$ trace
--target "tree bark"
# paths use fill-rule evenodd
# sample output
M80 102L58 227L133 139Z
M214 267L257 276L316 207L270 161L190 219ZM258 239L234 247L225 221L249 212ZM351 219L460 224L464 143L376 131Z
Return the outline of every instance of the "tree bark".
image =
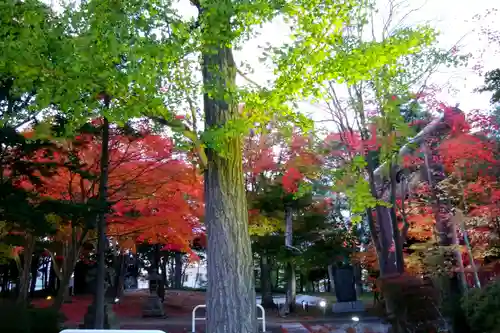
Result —
M118 298L118 299L122 297L123 292L124 288L124 279L126 270L125 259L126 254L122 253L121 252L118 256L117 260L115 280L115 299Z
M175 260L174 282L174 288L177 289L182 289L183 284L182 281L182 253L177 251L174 256Z
M288 262L286 268L287 283L286 298L286 306L291 314L295 309L296 293L296 281L295 268L292 262Z
M451 222L451 218L450 205L439 198L436 192L436 184L442 179L437 179L442 172L439 170L443 167L432 162L432 153L428 147L426 142L423 142L421 146L424 156L424 167L422 170L431 190L431 198L434 204L433 207L433 212L435 217L437 234L438 232L439 245L445 247L445 248L455 244L454 240L456 237L456 230ZM449 257L461 270L458 274L454 272L454 275L458 275L458 279L451 279L452 284L460 281L462 285L462 291L466 291L467 285L463 269L463 263L460 251L452 249ZM453 286L451 290L460 290L460 286Z
M32 260L36 242L35 238L31 234L27 233L25 237L25 242L23 254L23 261L19 266L19 293L17 296L17 302L22 303L27 301L28 293L30 285L30 276ZM36 279L36 275L34 278Z
M60 285L53 303L52 306L53 309L58 310L62 307L62 304L66 301L70 299L69 290L69 284L73 270L71 269L64 268L63 273L60 280Z
M105 253L107 246L106 223L106 212L102 212L98 214L97 225L98 240L97 249L97 257L96 292L94 300L96 312L95 317L94 329L104 329L105 313L105 282L106 272ZM102 206L102 209L107 206L107 197L109 157L109 124L108 120L105 116L103 119L102 132L102 142L100 168L99 195L99 200ZM106 97L105 105L107 109L109 106L109 97Z
M168 287L168 283L167 270L168 269L167 264L167 257L164 256L162 259L161 264L161 272L162 272L161 276L166 289Z
M358 299L363 294L362 277L362 269L360 264L354 264L353 267L355 282L356 292Z
M332 264L331 264L329 265L328 266L328 275L330 287L329 293L330 292L334 294L335 294L335 290L334 273L334 268Z
M274 268L271 274L272 276L272 281L273 285L272 286L273 290L278 290L279 286L279 279L280 267L278 263L275 268L275 270Z
M260 264L261 268L260 272L261 292L262 297L261 301L261 305L265 308L274 308L275 305L273 299L272 291L271 272L269 262L269 258L267 254L262 254L260 258Z
M48 266L48 272L49 276L48 283L48 288L47 288L53 296L57 291L58 289L58 279L57 274L55 270L53 262L49 261Z
M257 333L256 304L252 251L248 228L248 214L242 167L242 138L238 135L231 135L216 144L224 146L217 150L206 148L207 166L205 172L205 221L208 237L207 262L208 283L207 290L207 333ZM235 80L236 71L232 51L225 40L215 43L212 36L207 36L206 49L202 54L203 64L203 82L207 90L204 94L205 126L206 130L220 128L226 123L239 117L237 101L228 99L234 98ZM221 26L230 30L229 16L216 22ZM229 0L221 0L221 6L233 7ZM215 25L214 18L207 18L208 21Z
M402 239L398 224L396 212L396 200L397 190L396 167L391 162L390 167L390 182L391 186L390 191L390 200L392 207L389 209L392 228L394 246L395 248L395 257L397 272L401 274L404 272L404 263L403 250ZM404 201L404 198L400 199Z
M34 255L31 265L31 280L29 293L32 298L33 296L36 288L36 284L38 276L38 271L40 260L40 255L38 255L40 254Z

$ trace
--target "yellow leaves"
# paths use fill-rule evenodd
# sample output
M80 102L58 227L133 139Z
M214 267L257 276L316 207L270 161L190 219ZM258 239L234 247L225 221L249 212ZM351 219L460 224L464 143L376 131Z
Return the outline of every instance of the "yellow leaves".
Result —
M264 236L274 232L284 231L284 225L283 220L273 217L268 217L260 214L255 216L250 217L249 231L251 236Z

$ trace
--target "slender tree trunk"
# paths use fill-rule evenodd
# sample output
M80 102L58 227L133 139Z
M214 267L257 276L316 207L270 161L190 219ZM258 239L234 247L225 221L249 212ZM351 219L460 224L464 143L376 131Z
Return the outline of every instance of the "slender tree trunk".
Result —
M358 298L363 294L362 279L362 269L360 264L355 264L354 266L353 264L354 277L355 281L356 293Z
M207 167L205 171L205 221L208 237L207 262L208 281L207 292L207 333L255 333L257 329L253 260L248 229L248 210L244 185L242 162L242 137L232 136L217 144L224 147L219 151L207 148ZM203 82L207 90L204 95L205 129L221 128L226 123L239 117L237 101L228 99L236 98L232 92L236 87L235 78L236 70L232 52L225 41L213 43L213 36L207 36L208 50L202 54L203 64ZM229 17L216 21L212 18L206 18L211 22L230 29ZM229 0L220 0L220 6L234 6Z
M42 271L43 287L44 291L48 289L48 285L49 267L49 261L48 261L45 256L43 259L43 267L44 267Z
M304 280L305 279L304 274L300 273L299 288L300 293L304 293L304 289L305 285Z
M170 287L173 289L175 289L175 258L173 257L169 257L169 262L170 266L169 269L169 273Z
M436 222L436 227L440 246L448 247L454 244L454 238L456 238L456 230L453 226L451 220L451 214L449 205L445 202L437 195L435 186L440 180L440 172L440 166L433 164L431 159L432 155L430 150L424 141L421 146L424 154L424 166L423 170L425 179L426 177L431 191L431 197L434 204L433 209ZM457 250L451 250L449 254L450 259L456 263L458 267L463 268L463 263L461 253ZM456 284L456 282L461 281L463 291L467 290L467 285L464 272L462 270L455 279L450 279L451 283ZM460 286L452 286L450 290L460 290Z
M296 281L295 268L292 262L288 262L286 268L287 283L286 300L286 305L290 313L294 312L295 308L296 294Z
M281 265L277 264L275 269L274 269L272 273L273 283L273 289L276 290L279 288L279 280L280 266Z
M260 274L261 293L262 297L261 304L264 308L274 308L274 304L272 292L271 273L269 262L269 258L267 254L262 254L260 258L260 270L261 276Z
M182 289L183 285L182 280L182 253L178 251L176 251L174 256L175 260L174 282L174 288L177 289Z
M73 274L77 259L78 255L80 252L80 247L77 242L75 233L73 233L74 239L70 242L65 244L63 248L63 261L59 267L53 263L54 268L54 272L57 272L57 276L60 282L60 285L53 303L52 308L59 310L64 302L70 302L71 298L69 294L69 286L71 278Z
M394 246L395 248L395 257L397 272L401 274L404 272L404 262L402 240L401 234L398 225L397 217L396 212L396 203L397 187L396 170L395 166L391 162L390 167L390 182L391 186L390 191L390 201L392 206L390 209L390 216L392 228ZM404 198L401 199L404 200Z
M296 284L295 268L291 262L288 262L285 269L287 282L286 287L286 300L285 307L289 312L293 312L295 306ZM289 205L285 205L285 246L290 249L292 248L293 236L293 232L292 207Z
M161 263L162 279L165 286L166 289L168 287L167 270L168 270L167 263L167 258L164 256L162 259Z
M50 269L48 269L49 278L48 283L48 289L50 292L50 293L54 295L57 291L58 279L57 274L55 270L54 265L52 262L49 262L48 265L50 264Z
M115 281L115 298L119 298L122 296L124 288L124 278L126 270L125 259L126 254L120 253L117 259L117 263Z
M63 303L70 298L69 293L69 284L73 271L70 269L63 269L63 273L60 280L60 285L56 296L52 305L52 308L56 310L60 310L62 306Z
M197 265L197 270L195 278L195 280L193 288L198 288L198 284L200 275L200 266L201 266L199 262Z
M23 261L19 268L19 292L17 296L17 302L22 303L27 301L28 293L30 286L30 276L33 254L35 247L36 241L32 234L27 233L25 237L25 242L23 254Z
M94 329L104 329L105 319L105 281L106 273L105 252L107 247L106 222L106 212L102 212L98 214L97 225L98 240L97 249L97 261L96 288L96 292L94 300L95 310L95 318ZM100 168L99 195L99 200L102 206L102 209L107 206L107 197L109 157L109 123L108 119L104 117L102 127L102 142ZM105 104L107 109L109 106L109 97L106 98Z
M335 290L334 273L334 268L332 264L328 265L328 276L330 285L329 292L335 294Z
M38 277L38 269L40 265L40 255L36 254L38 255L34 255L31 265L31 280L29 293L32 298L34 294L36 289L36 284Z
M392 231L391 226L388 220L389 216L385 212L384 207L379 205L375 206L376 222L372 215L373 209L367 209L367 217L369 224L372 241L377 251L381 278L389 275L395 271L395 263L392 263L388 256L392 238ZM374 173L375 168L374 165L374 155L372 151L368 151L366 155L367 163L366 169L369 179L370 192L374 198L378 199L376 184Z

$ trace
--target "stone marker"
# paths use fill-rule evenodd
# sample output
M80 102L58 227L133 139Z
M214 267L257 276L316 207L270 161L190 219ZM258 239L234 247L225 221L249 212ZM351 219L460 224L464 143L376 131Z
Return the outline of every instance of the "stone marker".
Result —
M157 274L153 273L148 275L150 295L146 299L145 303L143 305L142 309L142 313L143 317L165 317L165 314L163 306L159 297L156 290L159 283L163 283L160 276Z
M337 299L337 303L333 304L332 311L336 313L355 312L363 312L365 309L363 301L358 301L356 292L354 270L352 266L343 266L345 267L336 268L334 272L335 293Z

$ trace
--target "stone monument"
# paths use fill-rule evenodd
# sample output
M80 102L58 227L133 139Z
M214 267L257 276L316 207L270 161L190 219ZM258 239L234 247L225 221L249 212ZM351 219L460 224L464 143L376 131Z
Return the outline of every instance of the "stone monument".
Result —
M120 327L119 323L112 309L112 304L105 303L104 308L104 329L109 330L115 329L119 329ZM84 322L78 327L81 329L94 329L95 311L95 307L94 303L91 303L88 308L87 312L84 317Z
M352 266L344 266L335 269L334 272L335 294L336 294L337 302L333 304L333 312L341 313L346 312L360 312L364 311L364 305L362 301L358 301L356 292L354 270Z
M105 278L105 293L104 316L104 329L120 329L119 323L113 311L112 306L109 295L113 292L113 286L111 277L111 273L112 269L107 268ZM88 307L87 312L84 317L84 322L78 327L81 329L93 329L95 320L96 311L94 301ZM94 281L94 291L95 293L95 278Z
M149 287L149 294L144 304L143 303L142 311L143 317L165 317L164 309L160 299L157 293L158 284L163 283L162 279L160 275L156 273L148 273Z

